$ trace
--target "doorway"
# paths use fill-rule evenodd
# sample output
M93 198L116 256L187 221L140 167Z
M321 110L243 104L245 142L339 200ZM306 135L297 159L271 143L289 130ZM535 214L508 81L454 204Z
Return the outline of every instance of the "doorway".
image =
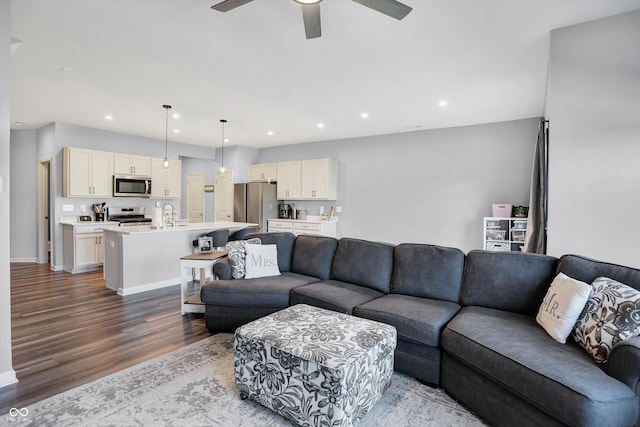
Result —
M197 223L204 222L204 200L205 202L204 193L204 173L189 173L187 176L187 206L188 218L190 223L195 222Z
M51 157L38 161L37 208L37 259L39 264L46 264L51 262L51 233L50 214L51 206L50 202L51 192Z

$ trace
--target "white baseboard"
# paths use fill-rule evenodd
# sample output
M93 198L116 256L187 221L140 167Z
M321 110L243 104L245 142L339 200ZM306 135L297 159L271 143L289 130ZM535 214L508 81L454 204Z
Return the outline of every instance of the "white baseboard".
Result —
M10 261L12 263L38 263L38 259L36 258L11 258Z
M181 282L181 278L180 277L157 282L147 284L140 286L131 287L127 288L118 288L117 294L123 296L144 292L167 287L179 285Z
M51 270L55 272L62 271L63 271L63 266L61 265L53 265L52 263L51 268Z
M6 372L0 373L0 389L7 386L18 382L18 380L16 376L15 372L12 368L12 370Z

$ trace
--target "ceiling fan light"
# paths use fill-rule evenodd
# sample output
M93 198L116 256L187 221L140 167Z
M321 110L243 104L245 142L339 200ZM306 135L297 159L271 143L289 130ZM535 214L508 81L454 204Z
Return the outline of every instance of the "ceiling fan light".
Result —
M300 4L306 5L317 4L315 3L319 3L323 0L293 0L296 2Z

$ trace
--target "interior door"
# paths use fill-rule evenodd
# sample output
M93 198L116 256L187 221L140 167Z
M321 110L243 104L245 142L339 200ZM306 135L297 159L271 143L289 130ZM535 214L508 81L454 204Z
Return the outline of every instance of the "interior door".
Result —
M234 221L233 211L234 189L232 178L232 170L227 170L224 172L217 171L215 181L215 208L214 212L215 216L215 221Z
M189 222L204 222L204 173L190 173L187 177L187 206Z

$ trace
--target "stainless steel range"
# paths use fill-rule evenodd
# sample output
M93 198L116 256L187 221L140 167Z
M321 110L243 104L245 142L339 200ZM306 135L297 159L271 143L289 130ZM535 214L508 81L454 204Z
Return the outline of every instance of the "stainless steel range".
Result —
M145 207L107 207L107 220L119 222L121 227L122 226L150 225L152 220L145 217Z

